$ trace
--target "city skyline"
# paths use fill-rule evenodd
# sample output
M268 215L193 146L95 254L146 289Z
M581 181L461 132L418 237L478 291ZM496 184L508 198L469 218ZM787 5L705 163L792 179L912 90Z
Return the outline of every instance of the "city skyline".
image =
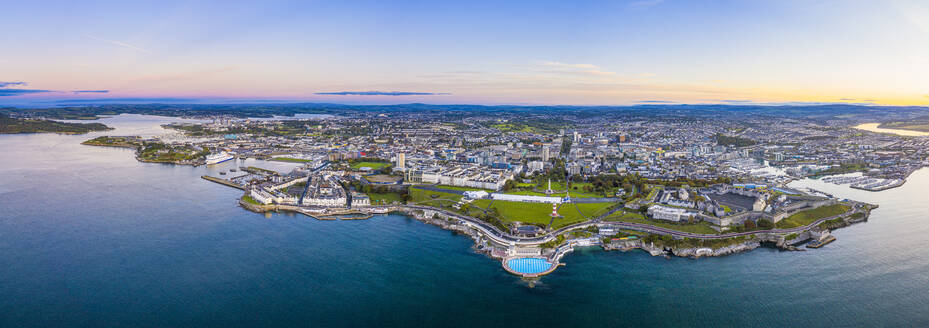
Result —
M97 101L242 102L265 101L365 104L429 103L442 104L595 105L676 104L793 104L838 103L888 105L929 105L929 5L912 1L819 1L696 2L668 0L610 2L428 3L421 2L313 4L278 2L264 4L240 3L175 2L140 4L102 1L78 4L9 3L0 19L23 30L0 37L7 50L0 54L0 105L54 104L61 101Z

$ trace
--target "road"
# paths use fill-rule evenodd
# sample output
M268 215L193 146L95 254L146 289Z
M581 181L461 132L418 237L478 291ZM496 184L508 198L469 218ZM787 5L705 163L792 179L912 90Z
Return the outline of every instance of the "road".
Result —
M448 216L458 218L471 224L490 238L501 244L515 244L521 246L533 246L547 242L562 234L573 230L584 229L593 226L606 226L610 227L685 238L706 239L723 239L757 234L776 233L796 233L810 229L826 221L853 214L863 212L860 204L854 207L853 211L834 216L819 219L808 225L791 228L781 229L758 230L754 231L720 234L699 234L679 231L640 223L600 221L602 217L591 221L569 225L546 235L537 237L520 237L509 234L476 218L445 210L428 206L414 205L403 205L404 208L436 211Z

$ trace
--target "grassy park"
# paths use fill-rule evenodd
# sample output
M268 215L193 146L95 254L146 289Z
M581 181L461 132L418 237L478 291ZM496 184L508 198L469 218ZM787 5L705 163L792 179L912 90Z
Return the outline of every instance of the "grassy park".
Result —
M850 208L846 205L840 204L835 204L831 205L823 206L817 208L798 212L788 217L783 219L776 224L776 228L790 228L808 225L820 219L841 214L848 212Z
M561 216L552 221L551 216L552 208L552 204L544 203L536 203L505 201L493 201L486 199L473 201L472 206L478 208L491 210L495 209L503 222L521 222L525 224L548 225L551 221L553 229L594 218L607 212L612 203L579 203L581 204L569 203L561 204L558 212Z
M370 199L372 205L383 205L390 204L394 202L398 202L403 203L403 197L401 194L392 192L381 193L377 193L372 192L366 194Z
M500 219L505 222L513 222L517 221L529 224L538 224L547 225L551 219L550 214L552 210L551 204L541 203L531 203L508 201L493 201L486 199L473 201L472 205L489 210L488 206L495 208L500 215Z
M580 222L595 218L607 213L614 203L564 203L558 208L558 213L563 216L566 221L576 222Z
M351 170L359 170L364 167L368 167L372 170L377 170L382 169L387 167L391 164L387 162L377 162L364 161L360 162L356 162L351 164Z
M441 192L416 188L410 188L410 198L409 202L413 204L438 207L444 207L458 202L463 196L457 194Z

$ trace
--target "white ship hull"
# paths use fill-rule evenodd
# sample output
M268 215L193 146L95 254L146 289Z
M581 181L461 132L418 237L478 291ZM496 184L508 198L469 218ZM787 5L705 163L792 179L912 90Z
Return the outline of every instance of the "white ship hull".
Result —
M230 155L223 153L222 154L215 156L208 156L206 159L206 164L210 165L212 164L216 164L230 160L234 159L234 157Z

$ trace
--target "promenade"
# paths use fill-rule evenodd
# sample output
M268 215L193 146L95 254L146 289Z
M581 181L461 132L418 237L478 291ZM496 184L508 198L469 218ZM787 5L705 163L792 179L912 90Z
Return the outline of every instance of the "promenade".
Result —
M557 236L575 230L581 230L592 226L616 228L644 232L661 235L670 235L674 237L702 239L723 239L760 234L784 234L797 233L811 229L826 221L863 212L862 204L856 204L851 211L837 215L819 219L807 225L790 228L761 230L718 234L701 234L679 231L646 224L625 222L603 221L599 218L590 221L569 225L542 236L534 237L521 237L512 235L473 217L429 206L415 205L398 206L406 209L435 211L444 215L462 220L480 231L489 238L502 245L531 246L537 246L552 240Z

